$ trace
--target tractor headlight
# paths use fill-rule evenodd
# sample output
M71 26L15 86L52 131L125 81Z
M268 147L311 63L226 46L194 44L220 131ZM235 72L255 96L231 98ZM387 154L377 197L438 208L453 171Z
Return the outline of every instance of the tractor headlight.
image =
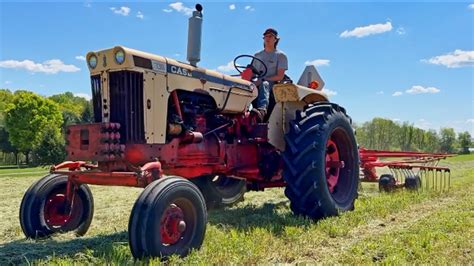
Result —
M88 60L88 64L90 68L94 69L97 65L97 57L94 55L90 55L92 56L89 56Z
M115 53L115 59L116 63L121 64L125 61L125 54L123 50L117 50Z

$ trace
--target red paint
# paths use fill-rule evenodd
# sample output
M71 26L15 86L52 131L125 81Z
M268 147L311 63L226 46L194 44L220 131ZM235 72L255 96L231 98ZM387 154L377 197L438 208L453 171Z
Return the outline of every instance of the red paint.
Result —
M326 161L325 166L326 164L325 170L328 187L331 194L334 190L334 189L337 184L339 177L340 168L344 167L344 162L340 161L339 152L338 148L335 142L331 139L329 139L326 144L326 155L325 159Z
M241 78L245 80L250 81L252 79L253 73L251 69L252 68L247 67L244 71L241 72Z
M66 196L61 193L53 194L48 197L45 202L44 209L44 215L45 221L47 225L54 228L60 227L65 225L69 221L71 217L70 212L66 210Z
M170 204L163 214L160 221L160 226L161 242L166 245L172 245L177 243L180 239L186 228L186 224L184 220L184 214L182 210L178 206L174 204Z

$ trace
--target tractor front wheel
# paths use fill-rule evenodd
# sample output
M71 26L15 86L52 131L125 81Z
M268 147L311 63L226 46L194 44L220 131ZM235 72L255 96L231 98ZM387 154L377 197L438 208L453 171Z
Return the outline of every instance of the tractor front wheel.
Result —
M187 255L191 250L200 248L204 239L207 220L207 215L204 197L196 186L185 178L168 176L155 181L149 184L141 194L135 203L131 213L128 230L129 232L129 243L132 255L136 258L153 257L158 257L165 259L174 254L181 256Z
M344 108L332 103L317 103L306 106L304 111L297 111L296 117L289 125L289 132L285 135L286 147L283 156L285 166L283 175L287 185L284 192L290 201L290 207L295 214L309 217L315 219L336 215L340 212L352 210L357 196L357 190L359 178L359 162L357 146L351 124L351 119L346 114Z
M66 175L50 174L39 180L30 187L25 194L22 200L20 208L20 221L21 227L26 237L33 239L47 237L55 233L73 232L78 236L84 235L87 231L91 223L94 209L92 193L86 184L82 184L73 188L72 203L67 202L66 193L68 179Z

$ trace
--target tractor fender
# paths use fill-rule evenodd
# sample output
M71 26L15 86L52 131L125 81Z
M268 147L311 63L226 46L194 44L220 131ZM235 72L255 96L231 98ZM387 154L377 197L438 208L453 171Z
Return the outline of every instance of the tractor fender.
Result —
M320 91L293 84L277 84L272 88L276 103L272 111L268 121L268 135L269 143L281 151L285 151L285 142L284 137L289 129L289 122L295 119L296 111L301 110L308 104L318 102L328 102L329 100L326 94Z

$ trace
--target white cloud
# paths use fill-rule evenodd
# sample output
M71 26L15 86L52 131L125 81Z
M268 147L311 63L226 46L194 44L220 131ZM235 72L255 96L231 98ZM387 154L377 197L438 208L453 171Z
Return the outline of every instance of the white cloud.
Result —
M406 33L405 29L402 27L400 27L396 30L397 34L401 35L405 35Z
M110 10L111 10L116 14L124 16L128 16L131 10L129 7L123 6L119 8L113 7L111 7Z
M329 97L337 95L337 92L329 89L323 88L322 91L324 93Z
M192 14L193 9L185 6L182 2L177 2L169 4L170 7L178 12L182 13L189 16Z
M255 11L255 8L251 7L253 6L248 5L246 7L245 5L245 10L251 11Z
M315 59L317 60L307 61L306 60L305 65L323 66L329 66L330 60L324 59Z
M233 63L233 61L231 61L226 64L227 65L222 65L217 67L217 70L223 72L229 72L234 69L235 69Z
M399 91L397 91L393 93L392 96L399 96L403 95L403 92Z
M167 13L170 13L174 10L170 9L163 9L163 11Z
M455 68L467 66L473 66L474 64L474 51L465 51L457 49L454 52L443 55L433 57L427 60L422 60L422 62L426 62L432 64L439 65L443 65L449 68Z
M383 95L384 93L384 91L379 91L375 93L378 95Z
M231 10L235 10L236 7L235 4L231 4L230 6L229 4L229 9Z
M85 98L87 100L91 100L92 98L89 94L85 93L75 93L74 96L79 97Z
M441 91L437 88L433 87L426 87L426 88L422 86L418 85L415 86L411 86L413 87L405 91L408 94L425 94L430 93L435 94L433 93L438 93Z
M138 11L136 15L137 18L142 19L144 18L144 16L142 12L140 11Z
M34 61L28 60L19 61L17 60L10 60L0 61L0 67L5 68L20 69L24 69L33 73L40 72L50 74L55 74L59 72L77 72L81 69L73 65L68 65L64 64L61 60L57 59L51 59L53 60L48 60L42 63L35 63Z
M8 80L3 83L7 85L12 83L13 82Z
M358 27L357 27L350 31L346 30L340 34L340 37L343 38L355 37L360 38L375 34L379 34L390 31L393 29L391 22L387 22L384 24L374 24L366 26Z
M86 61L86 58L84 56L78 55L80 56L76 56L75 59L82 61Z
M390 119L394 122L401 122L401 119L397 118Z
M473 118L466 120L466 123L473 123L474 125L474 118Z
M470 9L474 9L474 4L469 4L468 7Z

